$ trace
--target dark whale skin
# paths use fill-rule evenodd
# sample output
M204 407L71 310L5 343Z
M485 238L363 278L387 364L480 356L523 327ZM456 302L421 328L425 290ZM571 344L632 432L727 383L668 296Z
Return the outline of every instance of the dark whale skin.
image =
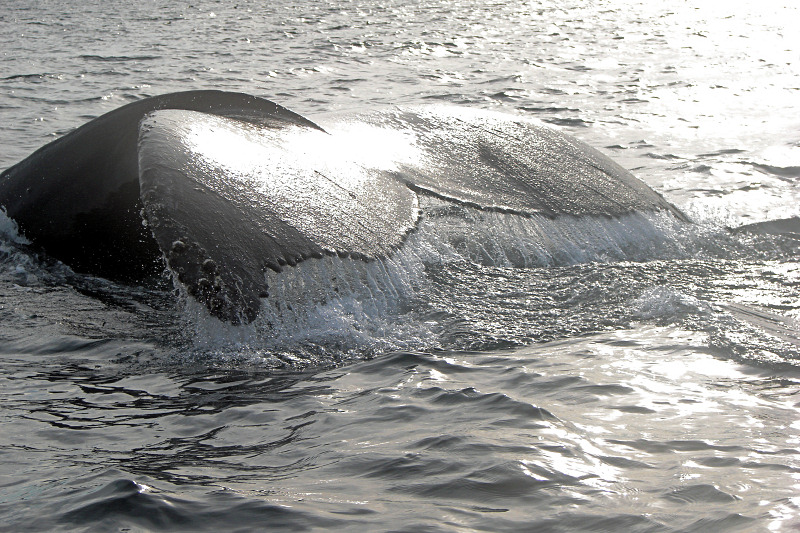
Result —
M159 109L185 109L223 116L266 127L276 127L289 123L319 128L308 120L268 100L245 94L213 90L199 90L166 94L139 100L102 115L39 149L22 161L0 174L0 204L34 246L78 271L120 281L135 282L160 273L163 269L162 254L151 233L142 223L139 184L138 153L139 122L148 114Z

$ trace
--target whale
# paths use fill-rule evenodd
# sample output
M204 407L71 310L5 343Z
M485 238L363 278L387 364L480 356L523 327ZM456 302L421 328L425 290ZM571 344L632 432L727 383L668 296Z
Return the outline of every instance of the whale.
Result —
M181 287L218 319L236 325L253 322L269 294L265 273L290 268L311 259L334 255L369 262L396 254L425 215L421 199L528 217L617 217L636 212L662 211L686 221L684 214L626 169L576 138L527 118L500 112L453 106L398 107L325 117L314 122L269 100L229 91L199 90L166 94L137 100L94 119L46 145L0 174L0 204L35 251L62 262L75 271L126 283L151 283L167 270Z

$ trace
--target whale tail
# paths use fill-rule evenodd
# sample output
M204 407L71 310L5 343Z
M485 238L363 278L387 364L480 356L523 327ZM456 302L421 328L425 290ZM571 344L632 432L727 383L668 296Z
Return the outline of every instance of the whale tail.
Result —
M618 217L637 212L664 211L684 220L684 215L625 169L576 139L523 118L463 108L437 107L375 112L331 120L324 128L269 101L235 93L196 91L144 99L102 116L46 146L5 172L0 179L0 202L30 240L74 269L115 279L139 281L168 265L181 285L215 317L234 324L252 322L269 292L265 273L328 255L370 261L391 256L417 227L430 200L523 217Z

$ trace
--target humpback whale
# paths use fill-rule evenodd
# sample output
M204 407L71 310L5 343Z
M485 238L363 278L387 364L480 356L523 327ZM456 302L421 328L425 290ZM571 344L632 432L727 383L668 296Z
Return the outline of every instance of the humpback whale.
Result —
M266 99L238 93L206 90L166 94L133 102L99 117L48 144L0 174L0 204L32 246L78 271L119 281L142 283L159 275L167 265L179 283L215 317L234 324L250 323L258 314L262 299L270 295L264 273L332 254L367 261L392 255L416 227L421 216L420 197L427 196L446 202L526 216L617 216L640 211L666 211L683 220L685 215L625 169L579 140L526 118L494 112L454 107L397 108L330 118L322 126Z

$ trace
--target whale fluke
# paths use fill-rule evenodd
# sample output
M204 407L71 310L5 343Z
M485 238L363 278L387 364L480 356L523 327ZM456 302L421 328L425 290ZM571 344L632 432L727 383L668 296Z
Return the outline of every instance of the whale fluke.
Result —
M330 118L321 126L269 101L237 93L195 91L158 96L133 103L98 118L42 148L0 176L0 202L32 243L76 270L124 281L142 281L167 265L187 291L219 319L236 324L252 322L269 293L265 273L329 254L369 261L390 256L416 227L421 216L421 197L524 216L621 216L632 212L666 211L685 219L677 209L619 165L576 139L529 120L499 113L451 107L396 109Z

